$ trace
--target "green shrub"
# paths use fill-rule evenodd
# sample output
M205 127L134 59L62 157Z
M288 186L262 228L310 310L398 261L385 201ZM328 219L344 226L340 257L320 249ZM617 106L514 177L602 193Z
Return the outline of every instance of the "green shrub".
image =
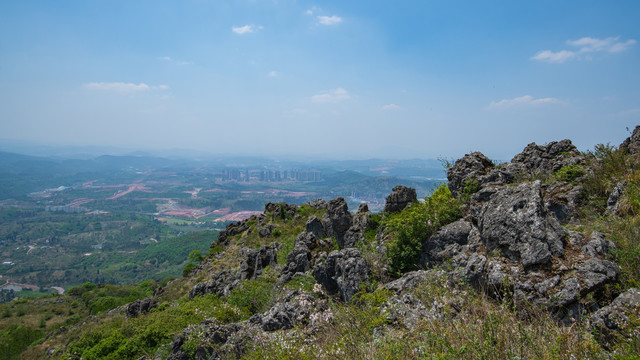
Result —
M389 261L391 274L398 275L404 272L414 270L416 266L423 241L433 234L437 229L460 218L462 213L460 201L454 198L446 185L442 183L431 195L426 197L424 203L417 202L412 204L399 213L390 215L382 220L382 226L387 228L392 240L387 243L387 254Z
M583 167L579 165L565 165L554 174L553 178L557 181L563 181L572 182L586 173Z
M182 273L183 277L187 277L191 272L195 266L193 263L189 263L183 268Z
M272 300L274 295L273 290L273 283L263 278L260 278L243 282L241 286L233 290L227 300L229 304L236 306L247 315L250 316L257 313L266 311Z

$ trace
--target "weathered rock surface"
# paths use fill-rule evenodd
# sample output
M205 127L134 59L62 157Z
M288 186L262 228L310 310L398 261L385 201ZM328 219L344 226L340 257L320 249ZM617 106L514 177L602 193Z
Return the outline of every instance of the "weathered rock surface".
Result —
M632 154L640 154L640 126L636 126L636 127L633 131L632 135L623 142L619 147L626 152Z
M220 296L228 296L234 288L238 287L241 283L241 278L232 272L228 270L219 272L213 275L211 280L209 281L197 283L189 292L189 297L191 301L195 296L200 296L208 294L217 294Z
M607 202L607 210L612 213L617 213L620 205L620 200L624 193L626 189L627 183L625 182L619 182L615 186L610 195Z
M520 170L532 176L540 174L550 175L561 169L565 165L579 165L583 163L585 158L577 149L569 139L558 141L553 141L545 145L538 145L534 143L527 145L523 151L512 159L510 163L520 165Z
M316 239L319 239L324 237L325 236L324 229L322 223L322 221L315 216L312 216L307 220L306 225L306 231L314 235Z
M624 330L625 327L633 316L637 320L640 316L640 289L633 288L618 296L611 304L600 309L591 316L590 321L591 327L595 329L603 340L609 342L613 340L614 334Z
M428 268L439 264L443 261L451 258L462 250L462 246L467 244L470 234L473 230L472 223L462 219L443 227L423 243L419 265L424 268Z
M451 168L447 171L448 186L453 195L457 197L460 196L465 186L475 185L480 186L495 181L501 176L497 173L493 176L487 176L495 167L492 161L480 152L474 152L463 157L457 160Z
M393 188L391 194L387 196L384 211L387 212L397 212L402 210L409 204L413 202L417 201L417 194L415 189L399 185Z
M245 259L240 267L239 274L241 280L245 280L252 279L262 274L262 270L268 266L277 264L277 252L279 245L275 243L269 246L264 246L259 249L243 249Z
M281 301L278 302L265 313L253 315L249 320L250 323L260 326L265 331L273 331L285 329L290 329L297 325L308 324L310 321L310 315L327 309L326 301L319 300L307 293L303 293L298 291L294 291L288 295Z
M514 261L521 261L524 267L547 264L550 260L552 255L562 256L564 252L563 243L565 232L555 217L549 215L544 205L541 193L541 184L539 180L532 183L525 183L512 187L505 187L498 190L487 203L472 212L473 219L479 229L482 240L485 244L488 251L499 250L507 257Z
M143 299L135 301L126 306L126 317L136 317L141 314L147 313L153 308L158 306L157 302L151 297L148 297Z
M359 289L361 284L368 280L370 271L369 266L358 249L351 248L333 251L328 255L319 259L313 269L313 275L317 282L323 285L328 294L339 294L344 301L348 301Z
M344 237L347 231L352 226L352 215L348 210L348 206L344 198L340 197L330 201L327 206L327 213L322 216L322 223L326 237L335 237L336 240L340 249L344 248Z
M286 216L292 218L296 213L297 207L298 206L284 203L272 203L270 202L265 205L264 213L270 213L275 216Z

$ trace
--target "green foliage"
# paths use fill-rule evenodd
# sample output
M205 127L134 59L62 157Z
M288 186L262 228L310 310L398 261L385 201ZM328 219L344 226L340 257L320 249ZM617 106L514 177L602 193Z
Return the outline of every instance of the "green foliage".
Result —
M606 209L607 200L611 192L617 183L626 180L628 176L633 175L637 172L638 166L638 159L627 154L622 150L612 146L599 144L592 154L592 173L584 180L584 186L587 197L588 205L593 211L601 213Z
M302 276L297 276L295 277L285 284L285 287L308 292L312 292L314 285L316 282L315 278L311 274L306 274Z
M414 203L399 213L390 215L383 219L382 226L386 227L393 238L387 245L387 254L389 261L391 274L397 275L415 269L423 241L430 236L439 228L460 218L461 214L461 208L460 201L454 198L446 185L442 183L430 196L426 197L424 203Z
M194 250L190 252L188 257L189 261L193 262L194 263L198 263L203 259L202 252L199 250Z
M477 180L478 179L473 178L464 182L462 187L461 194L461 201L464 202L468 201L469 198L474 194L480 190L480 185Z
M578 165L565 165L554 174L553 177L556 181L563 181L572 182L585 174L585 170L582 166Z
M14 325L0 332L0 359L5 359L9 360L16 359L20 359L20 353L26 349L31 343L39 339L42 335L42 331L23 326Z
M182 276L185 277L189 276L189 275L195 266L193 263L187 263L189 264L185 265L182 271Z
M241 286L233 290L227 300L227 302L231 305L237 306L248 317L257 313L266 311L274 296L273 281L261 277L259 278L243 282Z

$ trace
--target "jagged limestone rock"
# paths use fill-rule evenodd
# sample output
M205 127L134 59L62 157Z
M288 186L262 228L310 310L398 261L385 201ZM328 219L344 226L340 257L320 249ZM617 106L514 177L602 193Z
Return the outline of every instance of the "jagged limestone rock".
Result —
M549 215L542 200L540 180L530 183L525 183L512 187L505 187L498 190L475 214L474 220L478 225L481 237L486 246L488 251L499 250L507 257L514 261L521 261L525 267L545 264L550 261L551 255L562 256L564 252L563 243L565 233L557 219Z
M348 206L344 198L339 197L330 201L327 206L327 213L322 216L322 223L324 230L326 236L335 238L340 249L344 248L344 237L347 231L352 226L352 215L348 210Z
M391 194L387 196L385 204L384 212L397 212L401 211L409 204L413 202L417 201L417 194L415 189L399 185L393 188Z
M358 249L351 248L332 251L330 254L316 262L313 271L313 275L317 282L323 285L328 294L339 294L344 301L348 301L355 293L359 291L360 285L368 280L370 271L369 266Z
M151 297L148 297L143 299L135 301L126 306L126 317L136 317L141 314L147 313L153 308L158 306L157 302Z
M590 326L596 330L601 339L608 343L614 339L614 334L622 330L629 321L631 317L640 318L640 290L636 288L632 288L617 297L611 304L600 309L591 316L590 321Z

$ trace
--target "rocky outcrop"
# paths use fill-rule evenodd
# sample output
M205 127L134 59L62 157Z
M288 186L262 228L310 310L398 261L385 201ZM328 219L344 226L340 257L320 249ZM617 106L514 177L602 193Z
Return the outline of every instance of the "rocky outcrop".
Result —
M553 141L545 145L538 145L534 143L527 145L523 151L515 156L511 161L512 164L518 165L518 171L523 172L528 175L533 176L542 174L551 175L567 165L578 165L583 164L585 160L585 156L577 150L570 140L567 139L559 141Z
M384 212L397 212L401 211L409 204L413 202L417 201L417 194L415 189L399 185L393 188L391 194L386 197Z
M486 184L496 182L500 177L501 173L492 171L496 169L492 161L480 152L474 152L463 157L457 160L454 164L447 172L448 186L450 190L455 197L459 197L464 191L471 191L470 187L480 187Z
M514 187L505 187L497 190L488 202L472 211L473 220L477 225L481 237L488 251L498 250L512 261L522 261L524 267L547 264L550 260L552 255L562 256L564 252L563 243L565 233L560 224L555 217L549 215L542 198L540 180L532 183L524 183Z
M288 217L289 218L293 218L296 213L297 207L296 205L292 205L284 203L272 203L270 202L265 205L264 213L266 214L269 213L277 217L279 216L284 218Z
M157 302L151 297L148 297L143 299L135 301L126 306L126 317L136 317L140 315L148 312L152 309L158 306Z
M208 294L216 294L220 296L227 296L231 294L231 291L240 285L242 280L233 272L228 270L216 273L212 276L210 281L200 282L190 289L189 294L190 301L196 296L200 296Z
M590 321L591 326L605 343L611 343L615 338L615 334L619 334L624 331L631 318L640 319L640 289L633 288L616 297L611 304L600 309L591 316ZM625 335L637 336L637 334L627 334Z
M244 255L244 260L239 270L239 275L241 280L245 280L252 279L262 274L262 270L268 266L277 264L277 252L279 245L275 243L269 246L264 246L256 250L252 249L243 249Z
M231 223L226 226L225 230L221 231L218 236L218 242L212 242L211 247L215 247L218 243L225 244L227 243L228 238L240 234L249 229L249 226L246 221L239 221L241 222Z
M617 213L619 208L620 203L620 199L621 199L626 189L627 183L626 181L617 183L613 190L608 198L607 205L607 211L613 213Z
M326 209L328 204L325 200L321 199L315 199L310 201L309 201L308 205L314 208L319 209Z
M340 249L344 248L344 237L347 231L352 226L352 215L348 210L348 206L344 198L340 197L330 201L327 206L327 213L322 216L322 223L325 235L328 237L334 237L336 240Z
M419 266L425 268L429 268L437 265L448 259L452 258L463 249L463 246L467 244L472 231L474 231L474 238L478 240L477 230L475 230L470 222L462 219L443 227L430 237L423 243Z
M316 239L319 239L324 237L325 236L324 229L322 223L322 221L315 216L311 216L307 221L305 226L307 232L313 234Z
M339 294L344 301L348 301L360 289L360 285L364 283L368 280L370 271L369 266L358 249L351 248L333 251L328 255L319 257L313 270L313 275L317 282L324 286L328 294Z
M633 131L631 136L624 141L619 147L621 149L627 153L636 155L640 153L640 126L636 126L636 127Z
M263 314L258 314L254 315L249 319L249 323L260 326L263 331L273 331L285 329L290 329L297 325L305 325L309 323L311 314L327 310L327 305L326 301L317 299L310 294L297 291L293 291L282 300L273 305L268 311Z

